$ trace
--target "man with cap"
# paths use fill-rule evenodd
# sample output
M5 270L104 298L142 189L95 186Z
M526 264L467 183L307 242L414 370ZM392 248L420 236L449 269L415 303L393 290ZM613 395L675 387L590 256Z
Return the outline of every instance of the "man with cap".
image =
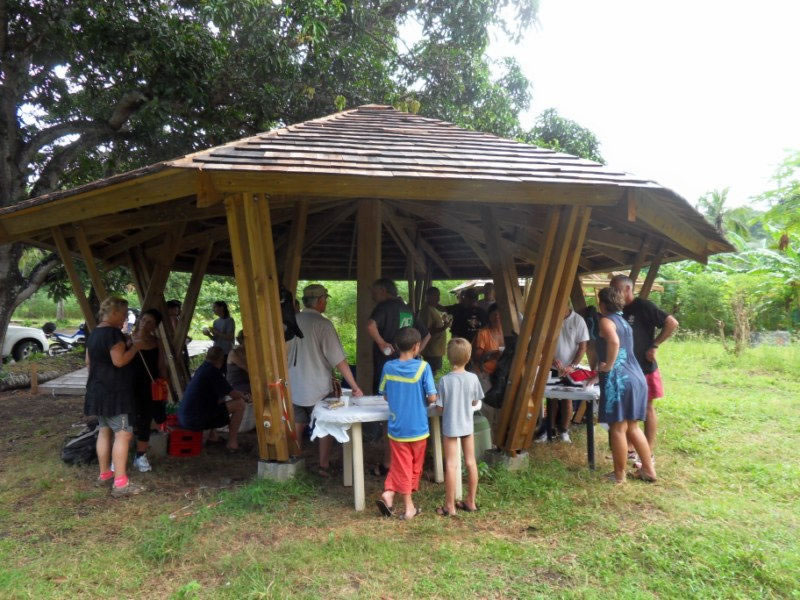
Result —
M363 395L354 378L350 369L339 337L331 321L322 315L326 308L329 295L327 289L319 284L312 284L304 288L302 300L303 310L296 315L296 321L304 336L291 339L288 344L289 382L294 410L295 422L298 438L303 438L299 434L310 421L311 414L315 405L332 393L332 369L337 368L351 388L354 397L359 397ZM329 435L320 439L319 448L319 474L324 477L329 477L330 455L333 440Z

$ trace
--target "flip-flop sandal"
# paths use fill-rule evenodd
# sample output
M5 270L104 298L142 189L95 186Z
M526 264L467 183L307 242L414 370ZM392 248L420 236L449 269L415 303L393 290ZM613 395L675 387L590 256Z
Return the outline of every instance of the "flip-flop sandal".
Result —
M624 481L618 481L614 472L612 472L605 475L605 479L617 485L624 483Z
M447 510L447 509L443 506L436 508L436 514L443 517L448 517L455 516Z
M640 468L634 472L628 474L628 477L648 483L655 483L658 479L645 474Z
M320 466L317 470L317 474L321 477L326 479L331 477L332 475L329 468L321 467Z
M421 514L422 510L418 507L415 512L414 517L411 517L407 518L405 514L406 513L400 514L398 518L401 520L409 520L416 517Z
M227 454L232 455L241 455L249 453L250 448L244 446L240 446L236 448L232 448L226 447L225 449Z
M466 504L464 501L460 501L456 503L456 507L459 511L470 512L478 512L480 509L476 502L474 509L470 509Z
M376 504L382 516L388 518L393 516L394 514L391 507L389 507L382 499L376 500Z

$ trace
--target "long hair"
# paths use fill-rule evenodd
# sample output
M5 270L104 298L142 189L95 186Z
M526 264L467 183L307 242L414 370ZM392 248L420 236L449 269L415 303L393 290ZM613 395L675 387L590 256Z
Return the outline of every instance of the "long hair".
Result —
M224 301L215 301L214 304L215 307L218 306L223 308L224 313L223 317L226 318L230 318L230 314L227 303Z

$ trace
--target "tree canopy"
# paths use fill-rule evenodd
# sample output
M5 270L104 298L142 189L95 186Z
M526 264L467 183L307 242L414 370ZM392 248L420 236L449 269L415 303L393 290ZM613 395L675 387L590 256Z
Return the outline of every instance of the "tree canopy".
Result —
M485 55L491 29L499 29L517 40L535 22L538 0L268 0L103 0L0 0L0 206L76 185L268 129L329 114L335 109L372 102L413 105L427 115L447 119L461 125L509 136L518 130L518 116L530 100L529 84L512 58L493 65ZM59 260L50 254L28 269L20 270L21 244L0 246L0 340L14 309L40 286ZM419 39L401 40L402 29L412 22L419 25Z

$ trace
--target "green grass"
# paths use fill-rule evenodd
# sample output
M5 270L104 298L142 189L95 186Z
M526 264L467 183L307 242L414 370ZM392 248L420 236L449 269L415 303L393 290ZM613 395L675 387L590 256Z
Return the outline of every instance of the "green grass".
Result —
M113 501L89 484L93 470L64 467L55 456L60 437L20 439L13 448L0 450L0 598L129 597L214 598L475 598L800 598L800 391L794 380L800 361L800 348L755 348L736 358L711 341L673 341L663 346L660 358L669 397L661 402L657 485L632 482L616 488L602 479L610 467L605 437L598 427L598 472L586 470L583 433L575 431L573 445L536 445L528 469L513 473L498 467L487 471L479 491L480 513L445 520L432 513L444 494L441 486L425 482L417 498L425 513L412 523L379 519L369 503L366 513L353 512L351 490L309 475L284 484L254 480L220 490L189 470L191 462L158 463L160 488L127 501ZM48 420L31 424L31 433L55 426L58 414ZM381 482L367 478L368 493L375 495ZM223 468L224 459L208 470Z

